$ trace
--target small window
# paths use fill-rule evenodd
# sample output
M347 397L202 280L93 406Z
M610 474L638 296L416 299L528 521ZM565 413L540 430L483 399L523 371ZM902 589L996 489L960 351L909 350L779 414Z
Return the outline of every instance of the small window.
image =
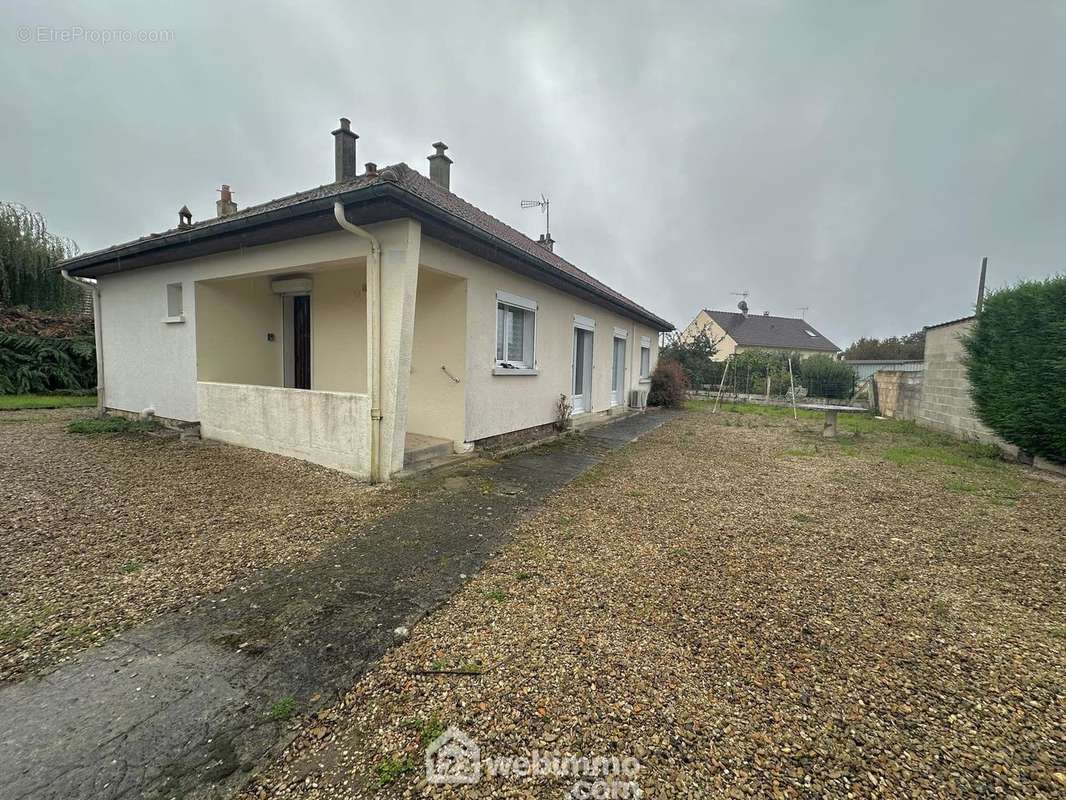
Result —
M183 293L182 282L172 283L166 285L167 317L168 321L181 321L183 317Z
M645 379L650 376L650 337L641 337L640 358L640 378Z
M813 338L817 336L816 335L813 331L809 330L805 330L805 333L809 336Z
M534 369L534 353L536 304L531 301L526 301L516 298L522 305L497 299L497 326L496 363L498 367L505 369Z

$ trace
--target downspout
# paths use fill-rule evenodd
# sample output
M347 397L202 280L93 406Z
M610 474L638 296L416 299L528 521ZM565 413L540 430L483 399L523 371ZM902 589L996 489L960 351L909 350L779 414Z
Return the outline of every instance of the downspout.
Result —
M337 223L345 230L368 241L370 246L370 252L367 261L367 305L368 325L371 353L368 373L369 393L371 397L370 478L374 484L383 481L380 470L381 422L380 376L381 372L381 298L380 294L381 278L381 249L379 241L364 229L349 222L342 203L334 202L334 213Z
M98 281L71 276L66 269L62 269L61 274L64 279L83 290L87 288L92 292L97 382L97 413L102 416L106 408L105 395L104 362L101 321L100 287Z

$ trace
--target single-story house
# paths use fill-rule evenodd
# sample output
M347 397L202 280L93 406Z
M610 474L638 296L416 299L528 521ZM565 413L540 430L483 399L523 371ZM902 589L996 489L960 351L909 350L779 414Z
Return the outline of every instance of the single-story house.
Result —
M149 408L161 419L200 424L202 436L317 462L365 479L383 481L402 469L412 447L444 443L457 452L517 431L539 432L555 422L560 395L572 403L575 418L618 413L639 404L657 359L658 334L674 326L555 254L550 236L536 242L450 192L450 159L439 141L429 159L428 178L403 163L381 168L370 162L360 171L356 159L356 135L345 118L333 135L337 175L332 183L239 211L225 185L214 218L194 223L183 206L177 228L66 260L61 266L71 280L94 280L102 405L111 410L140 413Z
M803 357L819 354L836 357L840 349L803 319L772 316L766 313L756 315L742 311L738 313L703 309L681 333L681 339L688 341L701 332L706 332L716 348L715 360L722 361L735 353L739 354L747 350L764 350L799 353Z

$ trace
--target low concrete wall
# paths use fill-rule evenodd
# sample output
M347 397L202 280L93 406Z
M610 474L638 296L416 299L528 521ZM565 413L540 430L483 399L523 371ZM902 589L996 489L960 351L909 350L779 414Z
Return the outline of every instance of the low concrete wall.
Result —
M923 382L923 372L891 370L883 370L875 373L873 377L875 388L878 413L883 416L907 420L917 420L919 415Z
M970 385L965 367L962 361L964 352L960 339L972 326L973 319L969 318L952 323L929 328L926 332L925 365L920 404L917 421L920 425L952 434L961 438L993 443L1011 455L1017 456L1017 448L1004 442L980 422L974 411L970 395Z
M368 395L304 390L252 385L206 382L198 382L197 387L202 437L310 461L364 479L369 479L370 455L370 401Z

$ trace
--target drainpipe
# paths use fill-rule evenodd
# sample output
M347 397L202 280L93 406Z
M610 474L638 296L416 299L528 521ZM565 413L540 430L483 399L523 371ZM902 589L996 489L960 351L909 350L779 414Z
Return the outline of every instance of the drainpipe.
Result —
M334 202L334 215L341 228L368 241L371 250L367 259L367 310L371 352L368 380L371 399L371 453L370 476L371 482L376 483L383 481L380 471L381 422L382 417L381 408L380 378L381 372L381 297L380 293L381 279L381 249L379 241L364 229L349 222L342 203Z
M82 289L88 288L92 292L97 381L97 411L99 415L103 415L106 407L105 396L104 361L101 321L100 289L98 281L71 276L66 269L62 269L61 274L64 279Z

